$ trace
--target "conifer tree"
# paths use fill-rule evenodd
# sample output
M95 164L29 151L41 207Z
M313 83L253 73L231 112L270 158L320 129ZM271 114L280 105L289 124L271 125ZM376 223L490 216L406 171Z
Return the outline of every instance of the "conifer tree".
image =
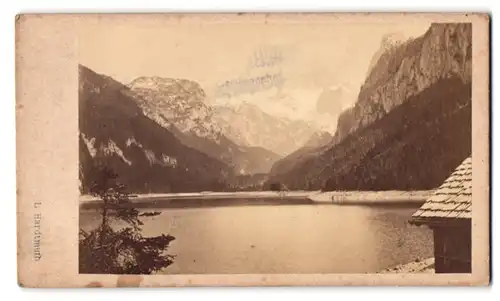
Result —
M96 167L95 179L90 189L90 194L99 198L102 202L100 209L100 221L98 227L89 232L80 229L79 248L79 267L80 273L106 274L150 274L167 267L173 263L174 256L166 253L169 245L175 238L169 234L153 237L143 237L141 229L142 224L141 217L160 215L160 212L146 212L140 213L133 205L130 199L131 195L126 191L126 187L117 181L118 175L106 166ZM125 227L118 229L113 229L112 220L117 224L124 223Z

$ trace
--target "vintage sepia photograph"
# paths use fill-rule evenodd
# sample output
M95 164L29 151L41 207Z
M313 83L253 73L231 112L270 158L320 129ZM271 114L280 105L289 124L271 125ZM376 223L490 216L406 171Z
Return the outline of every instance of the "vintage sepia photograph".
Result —
M98 22L83 28L78 39L78 88L79 200L78 267L79 274L298 274L471 273L472 177L472 24L467 22L443 23L408 17L407 21L323 23L243 22L189 22L183 26L168 26L153 22L140 25L117 22L103 26Z
M29 14L16 17L16 98L17 268L19 286L36 288L234 286L484 286L490 283L490 150L489 15L476 13L251 13L187 14Z

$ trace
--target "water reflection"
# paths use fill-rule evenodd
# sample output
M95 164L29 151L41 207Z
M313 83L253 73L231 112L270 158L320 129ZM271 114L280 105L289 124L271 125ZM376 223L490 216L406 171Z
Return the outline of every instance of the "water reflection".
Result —
M170 252L177 255L175 262L163 272L168 274L229 273L359 273L374 272L419 258L432 257L432 236L430 230L411 226L406 222L416 208L322 205L302 205L270 205L176 208L163 208L161 215L144 219L145 223L143 227L144 235L157 235L163 232L173 235L178 239L172 243ZM92 227L95 223L96 212L86 210L81 213L80 223L83 228Z

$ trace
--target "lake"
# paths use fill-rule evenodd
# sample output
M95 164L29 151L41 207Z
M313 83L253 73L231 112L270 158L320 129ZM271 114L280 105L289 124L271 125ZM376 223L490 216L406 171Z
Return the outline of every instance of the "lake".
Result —
M171 243L169 253L177 256L174 263L161 272L167 274L216 274L307 273L373 273L400 264L433 256L433 244L432 233L428 228L412 226L407 221L419 206L375 206L320 204L266 204L262 202L255 205L231 205L226 202L223 206L202 206L190 205L184 209L179 207L139 209L146 211L161 211L162 215L144 218L143 234L149 236L165 233L175 236L176 240ZM80 212L80 225L85 231L97 226L99 215L95 209L85 209Z

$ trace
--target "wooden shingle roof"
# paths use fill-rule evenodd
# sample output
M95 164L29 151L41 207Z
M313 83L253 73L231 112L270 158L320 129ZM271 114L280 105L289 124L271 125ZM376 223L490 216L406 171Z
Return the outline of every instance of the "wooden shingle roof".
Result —
M468 157L461 163L451 175L435 192L412 216L412 223L424 223L438 220L457 219L471 219L472 215L471 209L472 205L472 158Z

